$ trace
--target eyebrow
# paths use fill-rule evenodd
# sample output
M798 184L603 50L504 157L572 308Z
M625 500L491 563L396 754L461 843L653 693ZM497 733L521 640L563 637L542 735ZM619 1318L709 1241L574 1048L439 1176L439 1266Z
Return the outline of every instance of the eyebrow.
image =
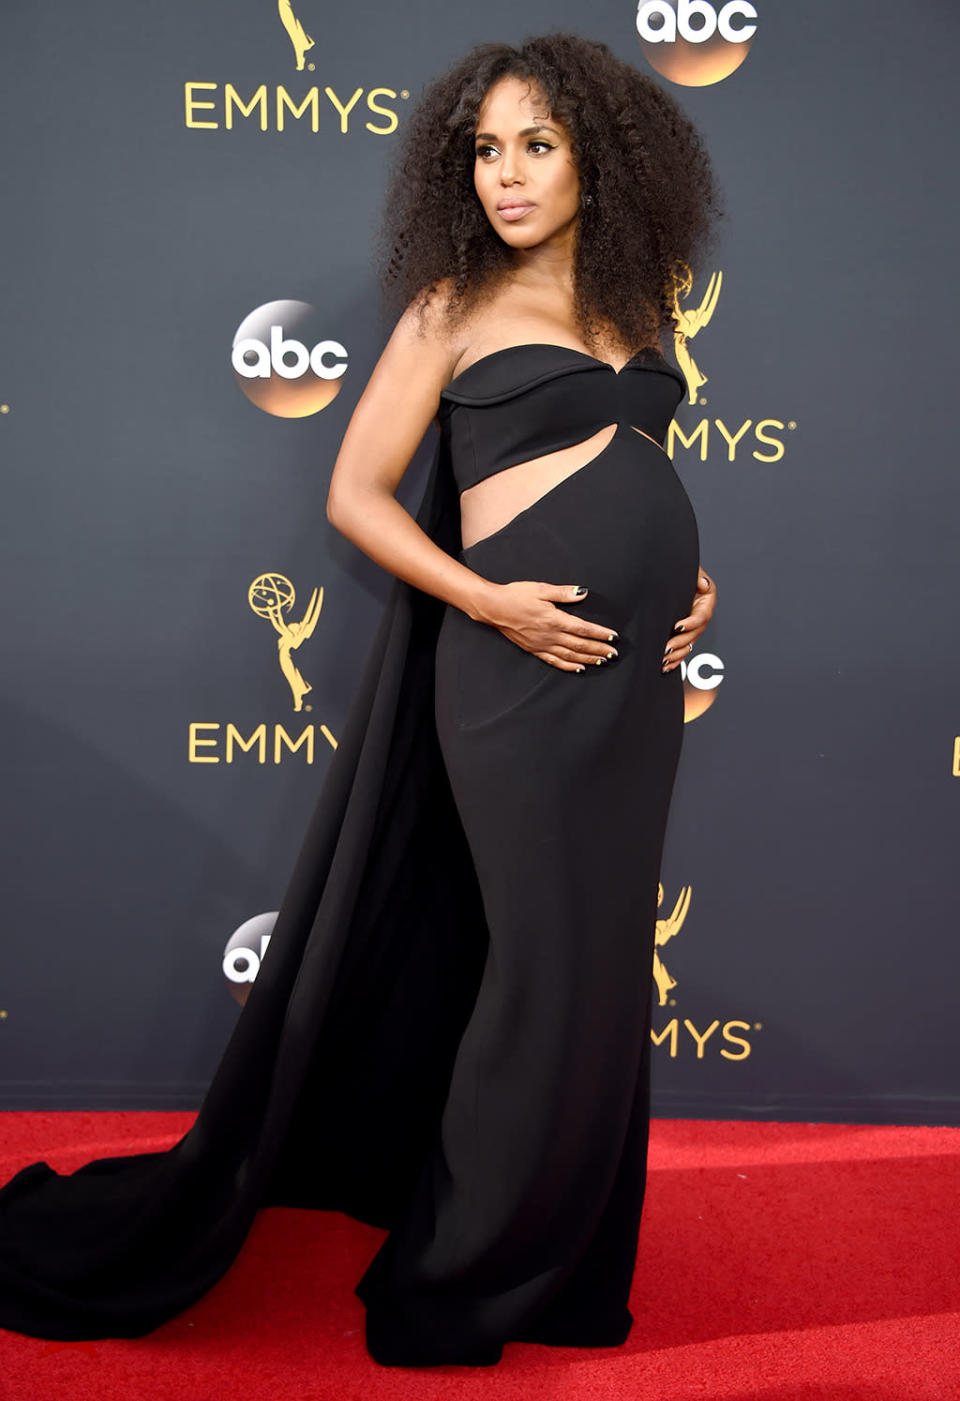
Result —
M531 135L543 130L554 132L554 134L560 135L556 128L545 124L541 124L525 128L518 133L520 137ZM474 140L492 140L494 141L498 139L494 133L479 132L475 134Z

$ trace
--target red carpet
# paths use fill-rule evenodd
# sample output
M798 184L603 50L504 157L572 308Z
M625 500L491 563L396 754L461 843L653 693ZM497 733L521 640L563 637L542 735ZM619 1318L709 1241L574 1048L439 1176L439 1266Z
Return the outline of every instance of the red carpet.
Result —
M568 1401L950 1401L960 1401L960 1129L669 1121L653 1124L649 1185L632 1301L636 1321L630 1340L618 1350L575 1350L509 1343L498 1368L383 1369L363 1349L363 1310L351 1291L383 1234L335 1214L273 1209L261 1214L235 1268L199 1305L144 1340L53 1344L0 1331L0 1396L5 1401L457 1401L546 1398ZM69 1171L92 1157L163 1148L190 1126L190 1114L3 1114L0 1181L36 1157Z

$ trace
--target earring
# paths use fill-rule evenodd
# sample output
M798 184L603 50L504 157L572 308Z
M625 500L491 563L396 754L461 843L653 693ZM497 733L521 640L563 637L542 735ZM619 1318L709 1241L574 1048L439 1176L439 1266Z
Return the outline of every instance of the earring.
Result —
M593 197L590 193L583 195L582 200L582 204L585 206L591 205L593 202Z

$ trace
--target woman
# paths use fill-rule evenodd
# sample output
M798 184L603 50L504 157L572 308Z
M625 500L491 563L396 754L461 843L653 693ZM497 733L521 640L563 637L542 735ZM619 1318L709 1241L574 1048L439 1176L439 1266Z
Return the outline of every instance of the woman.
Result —
M493 1364L509 1339L591 1347L621 1344L633 1322L627 1306L642 1202L648 1114L650 988L660 855L682 730L681 661L713 613L715 586L700 570L694 513L661 444L684 385L658 349L678 265L692 265L709 232L716 197L699 137L669 98L601 44L558 34L522 46L482 45L428 90L411 120L388 201L387 278L405 307L346 430L328 494L329 520L397 578L257 980L192 1131L168 1153L98 1161L66 1179L35 1163L0 1192L0 1324L45 1337L138 1336L192 1302L226 1270L261 1205L332 1207L391 1230L356 1290L367 1307L367 1348L384 1365ZM416 522L393 494L432 419L441 434Z

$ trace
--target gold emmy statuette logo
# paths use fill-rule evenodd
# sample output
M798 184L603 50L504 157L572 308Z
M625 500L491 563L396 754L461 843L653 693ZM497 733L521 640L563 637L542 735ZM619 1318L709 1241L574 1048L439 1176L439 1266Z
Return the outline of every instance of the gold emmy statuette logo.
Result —
M673 418L669 424L666 445L667 455L675 462L678 450L695 453L702 464L719 454L729 465L750 458L753 463L772 464L782 462L787 452L783 434L797 429L797 422L785 416L740 416L731 420L729 408L723 416L689 415ZM686 405L704 408L708 399L699 392L709 379L692 357L691 342L712 320L717 309L723 284L723 272L718 269L712 273L698 304L682 305L688 298L692 299L694 279L690 267L680 259L675 259L669 271L663 290L672 321L675 355L688 389Z
M681 309L680 304L681 297L686 298L692 292L693 280L690 268L681 263L673 273L673 309L675 354L688 386L688 404L695 405L700 387L708 381L708 377L699 369L690 352L688 344L704 326L708 325L716 309L722 284L722 270L712 274L699 306Z
M280 19L295 51L297 72L304 69L306 51L314 47L315 41L305 31L302 24L295 14L290 0L278 0L278 10Z
M293 608L296 596L293 584L285 575L274 573L265 573L253 580L248 591L248 603L257 616L268 619L279 635L277 644L279 665L292 691L295 712L303 709L303 697L313 688L302 675L292 659L291 653L312 636L322 607L323 588L314 588L303 618L298 622L287 621L283 615Z
M692 888L688 886L683 886L671 914L668 918L657 919L655 929L655 947L653 965L653 975L657 986L659 998L658 1004L661 1008L666 1005L669 991L677 986L677 980L671 976L656 950L662 947L678 933L685 919L690 904ZM661 882L658 886L658 909L662 904L665 893Z
M719 1055L721 1061L735 1063L747 1060L753 1051L751 1035L763 1030L762 1022L745 1020L741 1017L722 1017L711 1012L704 1014L696 1013L697 1021L676 1011L667 1011L664 1020L654 1014L650 1032L653 1046L665 1048L664 1054L671 1060L694 1055L697 1061L705 1061ZM656 920L653 975L658 991L658 1008L675 1007L675 999L668 995L678 985L661 960L659 951L681 930L690 906L692 887L682 886L670 916ZM664 887L658 884L658 908L663 905Z

